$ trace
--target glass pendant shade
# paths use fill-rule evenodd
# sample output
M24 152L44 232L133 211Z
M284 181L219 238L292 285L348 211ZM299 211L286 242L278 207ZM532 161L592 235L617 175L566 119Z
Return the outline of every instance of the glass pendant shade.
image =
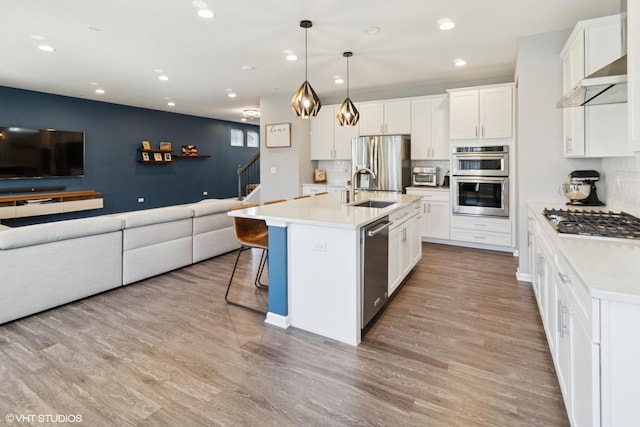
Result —
M305 81L295 93L291 101L291 106L294 113L298 118L307 119L316 117L321 107L321 103L319 98L308 81L307 76L307 30L312 27L312 22L308 20L304 20L300 22L300 27L305 28Z
M350 98L346 98L341 105L338 111L336 116L340 126L344 126L349 127L356 126L359 120L359 113L357 109L353 103Z
M359 120L359 113L356 107L351 100L349 96L349 58L354 54L351 52L344 52L343 57L347 58L347 96L341 105L337 112L336 117L341 127L342 126L349 127L356 126Z
M316 117L321 107L321 103L319 98L307 80L305 81L293 96L291 103L292 109L298 118L307 119L311 117Z

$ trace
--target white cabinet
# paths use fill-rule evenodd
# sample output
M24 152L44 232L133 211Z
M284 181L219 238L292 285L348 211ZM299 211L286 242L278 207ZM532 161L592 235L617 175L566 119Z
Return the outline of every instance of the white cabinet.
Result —
M628 122L627 113L628 107L626 102L620 104L598 105L565 108L563 112L564 129L563 150L565 157L606 157L631 155L627 145L627 136ZM613 15L579 22L574 29L561 52L563 67L563 90L566 94L585 77L622 56L622 15Z
M450 237L450 218L451 214L450 203L450 192L442 189L437 190L421 189L416 189L412 188L407 190L407 194L422 195L421 205L422 211L422 218L419 229L417 231L421 237L448 240Z
M640 3L633 1L627 2L627 10L628 24L627 28L628 34L627 40L628 62L628 138L629 143L628 148L633 151L640 151Z
M336 118L336 113L339 106L335 105L324 106L318 114L310 123L310 156L311 160L322 160L351 159L351 139L358 136L358 126L348 127L340 126Z
M363 136L388 134L386 135L411 134L411 103L409 99L399 99L397 100L388 100L381 102L368 102L359 104L358 107L360 113L359 128L359 134Z
M422 257L422 250L419 232L420 223L422 219L419 202L391 214L389 219L393 222L389 230L389 259L388 282L388 294L391 295Z
M346 184L343 186L337 185L332 185L310 184L302 184L302 195L313 195L317 193L324 192L333 192L345 190Z
M449 145L449 99L447 94L415 98L411 100L411 160L437 159L449 159L450 155Z
M456 89L449 90L450 98L450 139L478 139L511 138L513 134L512 128L513 120L513 95L512 84L507 85L498 85L474 88Z
M459 215L451 215L451 221L450 238L457 241L496 246L513 247L512 236L512 224L510 219L505 218L482 217Z

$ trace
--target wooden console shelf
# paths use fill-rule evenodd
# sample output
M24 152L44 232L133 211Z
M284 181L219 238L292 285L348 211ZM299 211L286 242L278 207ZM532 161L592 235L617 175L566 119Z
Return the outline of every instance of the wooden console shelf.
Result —
M95 198L103 193L93 190L81 190L79 191L71 191L39 193L17 194L4 196L0 196L0 219L17 218L87 210L103 208L103 198Z

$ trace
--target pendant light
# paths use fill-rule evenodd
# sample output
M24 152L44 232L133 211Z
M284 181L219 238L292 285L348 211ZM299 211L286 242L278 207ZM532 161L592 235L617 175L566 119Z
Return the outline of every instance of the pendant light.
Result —
M302 20L299 26L305 29L305 80L301 87L297 90L292 99L291 104L293 111L298 118L306 119L316 117L321 107L321 103L319 98L307 80L307 30L312 27L312 22L308 20Z
M341 127L342 126L350 127L352 126L356 126L359 120L359 113L356 107L353 103L349 96L349 58L354 54L351 52L344 52L343 57L347 58L347 96L339 108L336 117Z

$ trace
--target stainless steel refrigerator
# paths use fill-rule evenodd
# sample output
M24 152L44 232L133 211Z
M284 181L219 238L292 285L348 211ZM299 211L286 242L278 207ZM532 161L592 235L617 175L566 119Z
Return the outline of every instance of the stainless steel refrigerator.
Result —
M402 193L411 182L410 135L390 135L388 136L380 136L358 137L352 139L352 167L353 185L355 189L397 192Z

